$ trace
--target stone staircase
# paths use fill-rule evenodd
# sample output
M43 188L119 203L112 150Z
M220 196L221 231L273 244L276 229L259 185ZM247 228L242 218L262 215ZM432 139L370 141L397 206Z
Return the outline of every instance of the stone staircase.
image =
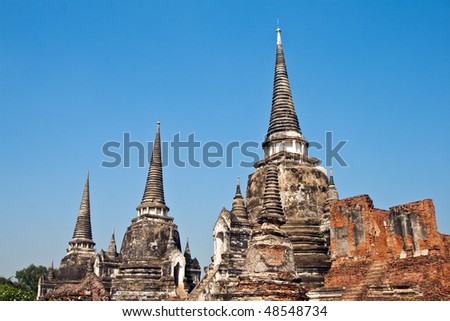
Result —
M281 228L287 232L293 245L294 255L298 274L301 279L304 286L309 289L319 288L323 286L324 276L331 267L330 259L328 253L329 249L325 238L320 230L321 220L311 218L303 219L294 219L290 218Z
M359 284L352 286L347 287L342 297L342 301L358 301L363 299L367 293L370 286L375 284L379 284L386 270L387 261L375 261L370 267L367 272L367 273L363 279Z
M342 300L344 289L342 286L338 286L334 287L323 287L312 290L308 292L307 293L307 297L308 295L310 301L342 301Z
M369 292L365 299L373 301L387 301L385 300L395 301L399 300L404 301L423 296L423 292L419 285L415 284L377 284L369 286Z
M161 275L161 267L159 266L147 264L146 262L134 262L130 263L122 264L119 269L119 273L113 277L111 287L112 300L117 301L124 301L131 300L135 301L146 300L157 300L162 296L164 296L163 285Z

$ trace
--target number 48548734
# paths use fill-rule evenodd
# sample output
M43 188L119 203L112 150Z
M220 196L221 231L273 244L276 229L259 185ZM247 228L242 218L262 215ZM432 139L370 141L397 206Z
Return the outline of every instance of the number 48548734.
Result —
M319 315L325 316L327 315L326 306L286 306L269 306L264 310L264 314L271 316L310 316L321 316Z

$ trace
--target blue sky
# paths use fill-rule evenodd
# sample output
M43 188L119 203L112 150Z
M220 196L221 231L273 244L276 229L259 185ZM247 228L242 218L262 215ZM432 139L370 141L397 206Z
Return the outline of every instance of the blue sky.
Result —
M224 145L230 142L263 141L270 113L276 37L276 16L280 19L285 55L296 108L303 133L308 140L323 142L327 131L332 131L334 140L349 140L341 153L349 167L334 165L335 179L341 198L369 193L377 207L382 208L431 197L436 205L438 226L442 233L450 234L449 170L446 163L449 158L450 80L450 1L94 1L1 1L0 5L0 251L1 255L0 274L7 277L30 263L48 265L53 261L58 265L72 236L86 173L90 171L93 236L98 250L107 248L113 227L119 244L141 200L148 168L139 168L136 155L132 155L131 167L103 168L102 144L109 141L122 141L123 133L130 133L132 140L143 142L153 141L156 121L161 121L162 139L169 142L177 132L183 140L192 132L200 142L217 141ZM237 153L233 167L178 168L171 163L164 170L166 200L183 239L189 237L191 250L203 266L209 264L212 253L212 228L222 207L230 208L237 176L241 176L244 184L252 169L238 166L240 157ZM312 155L323 159L323 151L312 151Z

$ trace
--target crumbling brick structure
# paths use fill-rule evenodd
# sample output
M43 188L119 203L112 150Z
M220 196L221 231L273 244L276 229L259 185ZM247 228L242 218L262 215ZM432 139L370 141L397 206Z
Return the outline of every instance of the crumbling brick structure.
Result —
M332 267L326 277L326 287L311 293L315 299L351 300L450 300L450 263L448 241L449 236L438 233L433 202L429 199L395 206L387 210L376 209L368 195L361 195L334 202L331 208L331 251L333 259Z

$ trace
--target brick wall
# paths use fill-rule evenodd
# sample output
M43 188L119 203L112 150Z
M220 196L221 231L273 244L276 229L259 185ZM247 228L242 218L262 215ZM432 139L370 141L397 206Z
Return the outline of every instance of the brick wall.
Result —
M439 254L446 251L446 238L438 232L437 228L434 205L431 199L427 199L419 201L391 207L389 211L375 208L371 199L368 195L361 195L344 199L332 204L330 221L331 225L331 250L333 258L370 258L374 259L385 258L402 258L415 256Z

